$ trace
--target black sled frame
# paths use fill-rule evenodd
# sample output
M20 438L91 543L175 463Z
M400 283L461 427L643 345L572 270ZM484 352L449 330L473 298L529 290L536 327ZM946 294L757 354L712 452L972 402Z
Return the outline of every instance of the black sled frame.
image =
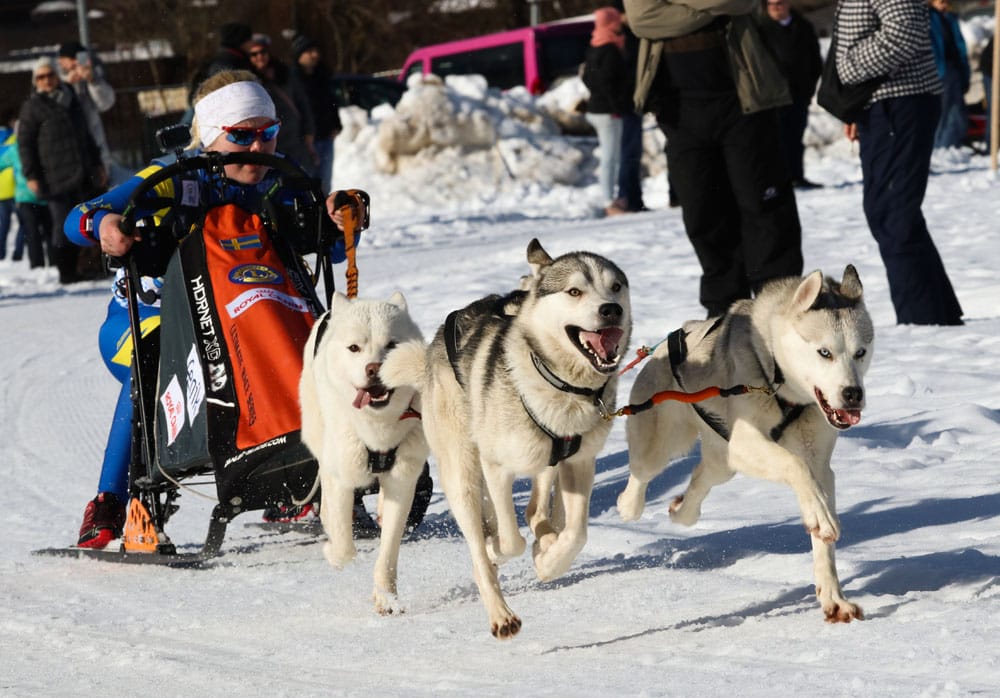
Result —
M269 481L267 473L253 487L257 491L219 501L213 508L205 541L200 548L192 552L179 552L165 532L166 522L178 508L176 501L184 484L174 479L157 477L158 462L154 429L156 375L159 353L155 345L142 337L138 298L142 291L139 270L133 255L117 261L125 266L125 286L133 348L132 373L132 397L134 406L132 458L130 464L130 506L124 539L120 551L65 549L65 554L126 562L178 566L196 566L218 555L229 523L241 512L289 503L287 492L275 492L272 501L266 489ZM334 278L329 251L334 242L318 218L325 215L325 197L317 181L288 159L268 154L247 152L209 153L184 158L177 150L177 161L164 167L143 181L132 194L121 223L122 231L131 234L135 229L135 206L155 186L174 176L202 170L222 179L227 164L250 164L267 166L279 172L280 185L307 192L309 201L305 210L296 211L296 224L303 229L315 222L318 272L310 279L315 289L319 274L323 277L327 307L334 292ZM363 191L337 192L334 202L336 208L348 207L352 224L347 247L353 247L354 227L362 231L369 222L368 196ZM306 471L298 480L310 487L315 482L316 462L308 455L306 459L290 466ZM128 546L137 536L140 543L155 541L140 552ZM356 271L351 263L348 278L356 283ZM205 472L215 472L214 465ZM136 501L141 507L137 514Z
M91 551L119 557L121 561L182 566L197 565L219 555L229 522L242 512L287 503L287 492L274 492L274 499L269 501L269 477L265 474L258 483L245 483L257 489L252 496L222 498L212 509L207 535L201 548L193 552L179 552L165 532L166 522L178 508L176 501L184 484L176 480L156 478L158 463L154 430L156 372L159 352L141 337L138 297L141 291L140 272L132 255L119 262L126 266L125 287L134 352L132 363L132 398L135 406L133 428L133 451L129 477L131 498L141 504L146 521L135 521L135 504L131 505L125 535L155 540L155 546L142 552L132 552L124 538L120 552ZM295 224L304 230L311 223L315 224L318 272L311 280L314 287L318 285L319 272L323 275L327 307L334 292L334 276L329 251L334 242L319 218L326 215L325 197L317 181L290 160L269 154L248 152L208 153L184 158L177 149L177 160L144 180L132 195L121 222L122 231L130 235L135 229L135 206L154 187L174 176L201 170L221 179L227 164L265 165L279 172L280 185L307 192L308 204L305 210L297 210ZM334 204L338 208L350 206L359 231L368 225L368 196L363 192L338 192ZM301 449L309 458L292 467L306 471L299 479L309 486L316 480L316 464L303 445ZM217 473L214 463L210 470Z

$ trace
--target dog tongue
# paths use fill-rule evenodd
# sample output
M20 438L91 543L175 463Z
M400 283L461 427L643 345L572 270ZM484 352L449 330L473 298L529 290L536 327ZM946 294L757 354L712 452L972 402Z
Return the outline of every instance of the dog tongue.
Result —
M359 409L363 408L371 402L371 396L367 390L359 389L352 404L353 407Z
M616 355L619 343L623 333L622 329L617 327L602 328L599 332L589 332L585 331L581 333L583 339L591 348L596 353L602 358L606 360Z
M853 410L839 409L835 411L838 418L841 422L847 423L853 426L858 424L861 420L861 410Z

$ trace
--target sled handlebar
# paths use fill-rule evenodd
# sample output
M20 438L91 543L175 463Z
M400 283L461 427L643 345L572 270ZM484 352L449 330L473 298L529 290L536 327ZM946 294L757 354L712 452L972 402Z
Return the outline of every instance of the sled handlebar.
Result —
M334 193L334 199L333 206L335 210L339 210L349 206L353 214L355 226L358 231L366 230L370 224L370 197L367 192L356 189L349 190L339 190Z
M163 182L177 175L200 170L225 177L225 166L231 164L247 164L265 166L278 171L285 175L284 184L302 185L295 187L313 196L315 204L321 202L327 198L319 186L319 180L312 177L291 160L273 154L246 152L206 152L199 155L179 159L155 172L141 182L131 194L122 215L122 219L119 227L123 233L130 236L134 234L136 225L136 214L138 202L151 190ZM163 207L173 205L173 200L163 200ZM152 205L159 203L154 200Z

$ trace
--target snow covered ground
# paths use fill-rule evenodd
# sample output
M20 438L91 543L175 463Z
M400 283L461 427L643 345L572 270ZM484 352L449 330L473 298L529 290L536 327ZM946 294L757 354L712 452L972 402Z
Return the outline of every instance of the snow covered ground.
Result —
M673 696L995 696L1000 690L1000 301L1000 188L984 157L939 152L923 210L966 313L965 327L896 327L882 264L863 218L858 158L830 119L816 113L805 172L825 188L798 193L806 267L839 276L848 262L857 266L876 325L877 345L862 424L842 434L833 458L843 533L837 561L846 594L865 608L866 621L828 626L815 600L808 542L790 489L740 476L711 493L700 522L688 530L670 523L666 505L682 490L695 458L681 459L652 485L645 515L637 523L622 523L613 505L628 476L624 423L617 423L598 463L589 541L567 575L549 584L537 581L528 554L501 568L501 584L525 626L512 642L493 640L472 578L468 552L438 487L424 525L402 547L399 576L404 615L378 617L369 601L376 542L361 541L357 561L341 572L329 568L316 541L294 534L260 534L250 513L231 523L221 558L203 570L177 570L32 556L33 549L75 542L84 505L92 496L118 386L97 358L97 334L109 294L105 282L59 287L53 270L30 271L23 263L0 262L0 392L0 531L0 657L0 695L130 695ZM600 220L591 214L595 168L591 141L556 136L531 104L516 122L517 95L483 104L472 81L460 82L437 123L464 123L476 138L492 127L500 145L476 146L448 134L416 153L396 153L396 174L387 174L378 127L355 114L338 145L335 184L372 193L372 224L359 252L361 293L378 298L401 289L425 335L430 336L449 311L487 293L509 291L526 270L525 247L536 235L553 255L582 248L612 257L629 275L635 316L632 348L657 342L686 319L704 315L696 300L699 270L676 209L667 209L665 179L653 142L645 190L650 212ZM203 541L212 502L186 494L167 531L181 547ZM516 487L518 508L526 505L528 483ZM380 111L375 119L392 124L400 116ZM626 398L634 372L619 389Z

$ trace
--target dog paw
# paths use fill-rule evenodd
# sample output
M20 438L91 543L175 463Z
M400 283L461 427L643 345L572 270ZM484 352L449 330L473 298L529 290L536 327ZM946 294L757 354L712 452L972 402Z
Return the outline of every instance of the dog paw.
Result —
M513 638L520 631L522 624L520 618L508 610L508 612L503 618L496 620L491 623L491 634L496 638L501 640Z
M809 517L804 520L805 526L809 534L818 538L827 544L833 544L839 539L840 533L840 523L837 517L829 513L824 506L817 515Z
M863 610L855 604L849 602L842 598L823 603L823 611L825 615L825 621L829 623L848 623L854 620L864 620Z
M700 517L700 507L685 502L684 495L680 495L673 500L669 506L668 510L672 522L686 526L691 526L695 524Z
M520 556L526 550L527 542L523 536L518 535L505 546L502 537L496 536L490 536L486 538L486 548L487 554L490 560L494 565L499 566L511 559Z
M396 593L375 586L372 596L376 612L381 615L398 615L405 612L405 608L400 601Z
M533 546L533 559L547 552L558 539L558 534L553 531L542 535L537 538Z
M644 511L645 499L645 488L630 477L625 489L619 496L617 500L617 508L620 516L623 521L635 521L639 519Z
M544 551L538 551L533 557L537 577L540 581L546 582L554 580L567 572L586 542L586 535L571 535L565 531Z
M334 568L341 569L351 562L354 558L356 554L356 549L352 540L348 546L340 546L336 545L331 541L327 541L323 547L323 552L326 559Z
M826 622L831 623L848 623L854 620L864 620L863 612L860 607L846 600L843 596L838 582L833 578L823 584L817 583L816 588L816 594L824 613Z

